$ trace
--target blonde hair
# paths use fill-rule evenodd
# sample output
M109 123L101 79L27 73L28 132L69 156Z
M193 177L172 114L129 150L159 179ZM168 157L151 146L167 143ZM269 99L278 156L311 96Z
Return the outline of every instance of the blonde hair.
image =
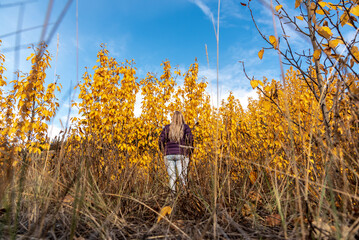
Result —
M182 139L184 134L184 127L185 121L183 116L181 112L177 111L175 111L172 117L172 121L169 128L169 137L170 141L179 143Z

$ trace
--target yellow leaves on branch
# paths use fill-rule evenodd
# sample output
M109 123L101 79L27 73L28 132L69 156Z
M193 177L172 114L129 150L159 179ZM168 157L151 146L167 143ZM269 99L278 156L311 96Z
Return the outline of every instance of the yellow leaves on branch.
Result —
M258 56L261 60L263 57L264 51L263 47L258 53Z
M357 64L359 61L359 50L357 46L353 46L350 50L352 54L352 56L353 54L355 58L356 59L352 58L351 65L355 64L354 63L354 60Z
M317 31L319 35L327 39L329 39L333 34L330 29L329 27L325 26L320 26L322 27L317 27Z
M284 6L280 5L277 5L275 8L275 9L277 12Z
M264 86L263 82L259 80L251 80L250 83L253 89L257 88L258 86L259 85Z
M302 1L303 0L296 0L295 3L295 8L298 8L300 5Z
M250 83L253 89L255 89L259 84L260 83L256 80L251 80Z
M32 62L30 73L18 76L15 80L11 81L13 85L5 98L0 97L1 102L0 125L0 129L7 129L0 132L0 146L4 139L4 135L6 141L13 142L17 149L25 149L32 153L40 154L41 150L46 150L49 146L46 140L48 126L46 122L50 121L54 116L59 104L55 96L56 89L60 92L60 87L58 83L51 83L45 87L46 71L50 66L51 57L47 49L47 44L41 43L30 56L25 59ZM0 86L2 81L1 80L2 69L0 69ZM3 59L0 54L0 61ZM0 96L2 94L0 89Z
M276 50L278 46L277 38L276 40L275 36L271 35L270 37L269 35L269 41Z
M329 44L329 47L333 49L337 47L339 43L342 44L344 44L342 40L338 39L332 39L334 40L330 40L328 44Z
M350 11L350 13L356 16L359 16L359 5L355 5L357 6L352 7Z
M318 49L314 51L313 58L313 63L315 60L319 60L321 54L321 50L319 49Z
M355 17L349 15L347 11L344 11L342 15L340 17L340 22L342 27L346 24L352 27L354 27L351 22L351 20L355 19ZM356 13L357 15L357 11L355 7L353 12L350 12L355 15Z
M317 9L316 12L317 14L321 15L325 15L325 10L321 9Z
M207 82L198 79L198 63L196 62L182 75L177 68L172 75L170 61L163 62L163 72L159 78L149 72L144 79L136 82L135 67L118 63L110 57L107 50L103 48L98 55L98 59L93 76L86 72L81 83L79 84L80 92L79 96L80 102L74 105L79 108L79 112L86 121L85 123L73 118L74 125L72 139L79 141L87 141L83 135L89 134L93 136L94 144L98 150L104 144L111 146L129 158L123 159L131 164L138 164L142 169L147 170L153 157L151 153L158 152L157 140L164 126L169 124L169 116L176 110L182 111L187 123L191 128L196 129L194 133L195 142L199 139L209 144L211 143L209 132L214 130L209 128L215 125L207 124L199 128L195 128L195 123L208 121L212 118L210 99L206 92ZM195 158L207 155L206 144L197 141L196 151L194 154ZM141 116L134 116L134 108L136 101L136 94L139 90L142 98L141 105ZM175 78L179 75L184 76L184 85L176 88ZM105 157L103 161L111 161Z
M303 16L296 16L296 18L302 21L303 21L304 17L303 19Z
M327 2L321 1L319 2L318 3L322 9L323 8L326 6L330 7L330 6Z
M33 57L34 55L34 53L31 53L30 56L27 57L26 60L27 61Z

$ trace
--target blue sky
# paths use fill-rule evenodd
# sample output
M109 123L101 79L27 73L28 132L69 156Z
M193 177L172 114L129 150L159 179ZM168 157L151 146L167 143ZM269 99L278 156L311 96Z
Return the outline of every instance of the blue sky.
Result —
M79 32L79 78L83 75L85 66L91 68L96 62L96 55L102 43L106 43L111 56L115 57L119 62L129 58L135 60L139 78L144 77L148 71L161 74L161 62L168 59L173 67L177 66L181 69L188 69L189 65L197 58L200 69L200 76L206 78L210 85L207 92L212 95L212 99L216 99L216 40L211 16L213 15L216 24L218 1L212 0L130 0L105 0L101 1L89 0L78 0ZM274 51L265 51L263 59L259 60L257 53L263 46L268 47L260 37L253 24L247 7L241 6L240 1L228 0L221 0L220 25L220 97L225 98L231 90L239 100L246 106L248 97L256 95L250 86L249 82L244 76L241 65L238 61L244 61L248 75L260 79L264 76L279 79L278 57ZM63 87L62 92L58 96L61 107L54 122L54 132L58 132L60 126L59 119L66 120L68 109L69 90L76 82L76 0L74 0L57 30L49 46L49 50L53 56L52 67L48 72L48 82L53 81L55 68ZM22 29L39 26L44 23L49 1L39 0L24 4ZM16 1L14 0L0 0L0 36L16 31L18 26L19 16L21 9L19 5L9 7L5 5ZM16 53L10 49L17 44L16 34L2 38L3 42L0 51L5 53L6 59L7 75L9 82L13 77ZM253 1L253 6L260 25L265 34L274 35L271 12L259 2ZM21 45L27 45L39 42L42 28L21 33ZM54 24L68 0L54 1L49 22ZM29 49L21 49L19 68L25 72L29 70L29 64L24 60L33 51ZM57 33L59 37L58 61L55 61L57 37ZM205 44L208 46L209 67L206 60ZM54 25L49 25L47 32L47 36ZM72 114L76 114L76 110L72 110Z

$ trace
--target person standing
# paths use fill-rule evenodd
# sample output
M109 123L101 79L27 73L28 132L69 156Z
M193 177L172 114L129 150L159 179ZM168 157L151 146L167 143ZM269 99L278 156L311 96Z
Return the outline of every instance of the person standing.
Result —
M165 126L160 135L159 140L159 148L164 155L164 159L167 170L169 177L169 182L170 188L174 193L176 189L177 174L178 175L180 183L184 185L186 184L187 173L189 161L189 158L193 148L193 136L190 127L186 124L183 116L181 112L175 111L172 117L171 124Z

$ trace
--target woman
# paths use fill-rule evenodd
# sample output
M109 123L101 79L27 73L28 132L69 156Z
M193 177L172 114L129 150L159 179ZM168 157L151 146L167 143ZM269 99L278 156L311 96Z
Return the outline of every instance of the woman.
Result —
M183 116L181 112L175 111L173 115L171 124L165 126L160 136L159 140L159 144L160 150L164 153L165 163L168 172L169 178L169 182L171 190L175 193L176 186L175 188L176 176L176 170L182 184L185 185L185 181L187 174L187 170L189 159L193 142L193 136L190 127L186 124Z

